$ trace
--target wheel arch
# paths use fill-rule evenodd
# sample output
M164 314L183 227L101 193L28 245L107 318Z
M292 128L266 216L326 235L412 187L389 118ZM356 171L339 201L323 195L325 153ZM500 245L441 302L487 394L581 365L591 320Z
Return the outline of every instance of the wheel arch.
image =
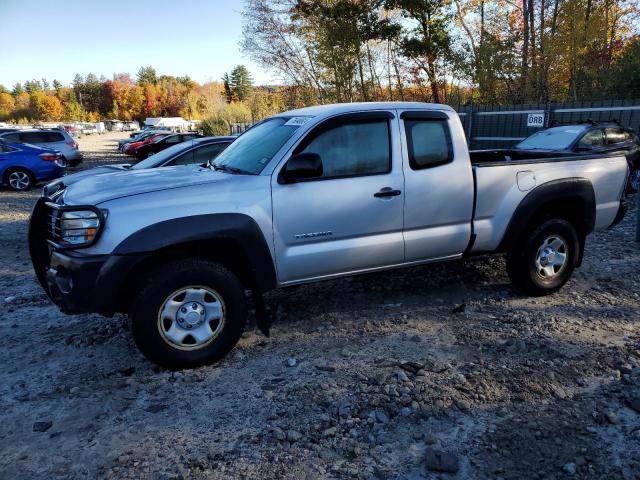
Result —
M201 258L217 262L236 274L247 289L264 292L274 289L277 284L276 269L266 239L256 222L249 216L242 214L211 214L178 218L151 225L133 234L118 245L113 253L117 256L141 256L141 260L137 262L129 269L119 287L117 297L120 308L127 305L136 289L136 285L145 274L163 264L181 258Z
M552 216L563 219L571 223L576 230L580 241L580 252L577 265L581 264L585 241L585 237L594 230L596 213L595 193L591 182L584 178L577 177L551 181L540 185L527 194L516 208L497 251L505 252L517 244L519 238L531 225L536 223L544 216Z

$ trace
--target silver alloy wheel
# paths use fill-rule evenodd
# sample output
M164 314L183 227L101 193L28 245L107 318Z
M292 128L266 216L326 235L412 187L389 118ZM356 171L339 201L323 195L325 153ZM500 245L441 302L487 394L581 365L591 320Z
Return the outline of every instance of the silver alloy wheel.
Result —
M8 178L8 182L11 187L16 190L25 190L30 186L31 180L29 176L26 172L20 171L14 171L9 174Z
M201 286L190 286L179 289L167 297L160 308L158 314L158 329L163 339L174 348L185 350L195 350L204 347L218 337L224 326L225 320L225 308L223 300L218 293L209 287Z
M564 268L567 262L568 248L567 243L564 238L557 235L553 235L546 238L542 244L538 249L535 262L536 270L539 276L546 280L556 277Z

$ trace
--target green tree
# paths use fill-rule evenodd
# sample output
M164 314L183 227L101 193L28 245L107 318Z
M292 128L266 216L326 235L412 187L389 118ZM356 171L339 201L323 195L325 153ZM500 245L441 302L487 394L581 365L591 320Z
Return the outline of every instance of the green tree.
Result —
M243 65L237 65L231 72L229 76L229 86L232 96L236 99L242 102L248 98L253 88L253 80L247 68Z
M224 87L224 91L227 103L231 103L232 99L233 101L233 96L231 88L230 78L228 73L225 73L222 78L223 85Z
M638 87L640 84L640 38L636 38L629 45L623 55L618 61L610 82L610 88L612 92L620 93L623 97L630 98L638 98Z
M156 84L158 80L157 74L155 69L150 66L145 67L141 67L137 74L137 83L140 84L148 83L152 84Z
M222 136L229 135L230 131L230 124L220 115L214 115L204 119L201 123L201 127L205 136Z
M16 83L13 88L12 90L12 94L14 97L18 97L21 94L25 92L25 91L21 84L20 83Z
M386 8L397 8L401 10L403 17L415 23L414 27L404 33L401 42L401 50L403 54L414 62L420 70L426 74L431 88L431 95L434 102L441 103L439 84L440 77L439 66L444 60L450 48L450 37L448 33L452 26L450 22L451 18L447 12L448 0L389 0Z

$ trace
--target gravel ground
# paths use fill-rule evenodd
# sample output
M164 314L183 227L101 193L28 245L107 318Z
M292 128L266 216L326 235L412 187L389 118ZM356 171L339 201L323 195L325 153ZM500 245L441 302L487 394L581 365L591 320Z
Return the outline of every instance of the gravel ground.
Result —
M45 297L32 273L25 239L29 212L39 192L17 194L4 190L0 191L0 399L0 478L319 478L463 478L468 479L575 478L640 479L640 244L634 243L634 211L615 229L588 237L584 266L561 292L545 298L523 298L510 290L502 258L492 257L327 282L274 292L266 299L277 315L270 339L258 334L252 321L237 348L221 363L191 371L171 372L154 367L139 354L131 339L123 315L108 319L93 315L64 316ZM114 153L116 135L80 139L87 165L127 160Z

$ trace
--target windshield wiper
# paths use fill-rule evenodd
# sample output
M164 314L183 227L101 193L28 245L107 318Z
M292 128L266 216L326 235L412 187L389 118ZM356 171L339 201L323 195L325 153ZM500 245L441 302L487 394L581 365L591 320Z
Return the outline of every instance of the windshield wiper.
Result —
M251 172L234 167L212 163L211 166L214 170L219 171L223 171L236 174L251 174Z

